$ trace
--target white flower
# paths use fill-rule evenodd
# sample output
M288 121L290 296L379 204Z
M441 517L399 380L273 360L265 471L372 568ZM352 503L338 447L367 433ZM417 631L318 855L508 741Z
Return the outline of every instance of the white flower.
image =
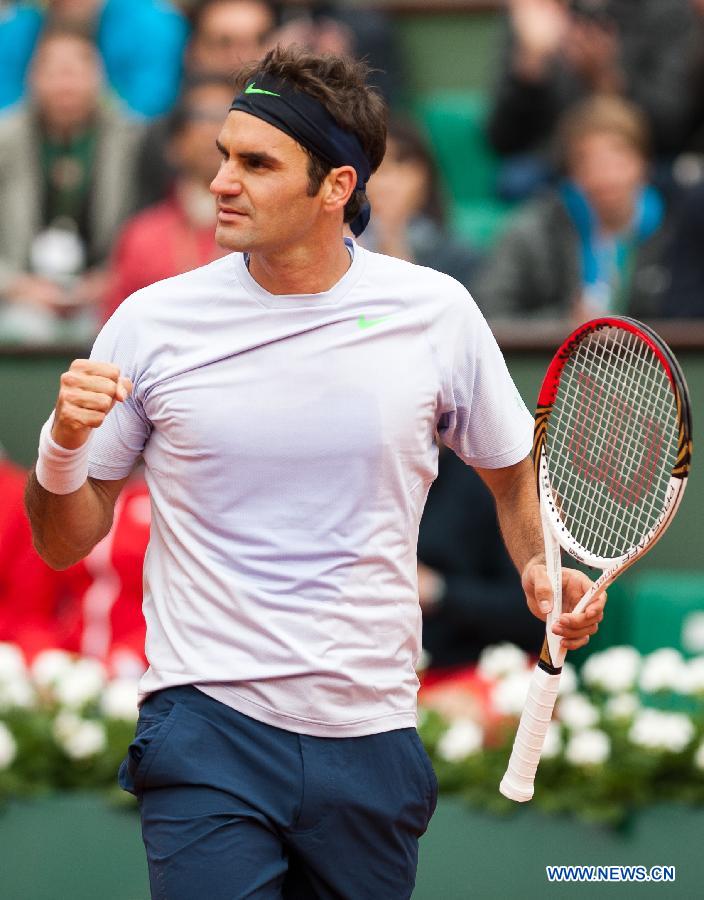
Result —
M685 618L682 627L682 643L685 649L691 653L700 653L704 652L704 612L700 611L690 612Z
M684 680L679 689L681 693L694 694L704 694L704 656L700 656L692 659L686 663Z
M9 728L2 722L0 722L0 771L9 767L15 759L17 751L17 744Z
M663 648L650 654L644 658L639 683L641 690L651 693L660 691L679 690L685 680L685 663L681 654L673 648Z
M20 649L12 644L4 642L0 642L0 682L9 681L17 677L24 676L26 671L24 657Z
M84 719L68 711L63 711L56 717L53 728L53 734L56 741L68 756L74 759L84 759L98 754L105 748L107 741L105 728L101 723Z
M4 682L0 681L0 710L6 710L12 708L29 708L33 706L36 698L34 689L31 684L23 674L10 681Z
M70 736L79 728L82 721L81 717L75 713L67 710L62 710L55 718L53 723L52 730L53 735L56 741L60 743Z
M607 718L613 720L627 720L632 718L640 708L640 704L637 695L632 693L621 693L608 698L604 706L604 713Z
M628 738L634 744L648 749L679 753L688 746L695 734L695 728L689 717L685 714L668 712L652 709L643 709L637 715L629 731Z
M599 765L606 761L610 754L610 740L607 734L597 729L585 729L574 734L570 737L565 750L565 758L574 765L581 766Z
M442 759L452 762L460 761L481 749L483 740L483 731L477 723L469 719L454 721L437 743L437 753Z
M480 655L477 666L479 675L490 682L525 669L528 661L527 654L516 646L510 643L502 643L485 648Z
M104 690L101 699L101 711L109 718L130 721L136 721L138 717L137 696L137 681L130 679L122 678L111 681Z
M696 767L700 770L704 771L704 742L702 742L697 749L694 756L694 763Z
M583 680L586 685L611 693L619 693L630 690L634 687L641 663L640 654L633 648L629 646L614 646L602 652L591 655L584 664L581 674Z
M70 670L73 665L73 656L64 650L55 649L43 651L36 656L31 666L31 672L34 682L41 688L46 688L51 686L63 675Z
M595 725L599 719L598 709L589 701L585 695L579 693L575 693L559 699L558 713L560 720L573 731L588 729Z
M541 759L552 759L560 755L562 748L561 728L557 722L551 721L548 726L541 754Z
M79 708L88 702L97 698L102 691L107 680L107 673L101 663L93 659L79 659L71 668L57 679L54 684L54 694L59 703L70 708Z
M494 686L492 693L492 704L495 710L501 715L516 716L520 715L525 704L533 672L529 670L522 670L508 675Z
M564 662L559 684L558 695L563 696L573 693L577 690L578 684L578 677L574 666L568 662Z

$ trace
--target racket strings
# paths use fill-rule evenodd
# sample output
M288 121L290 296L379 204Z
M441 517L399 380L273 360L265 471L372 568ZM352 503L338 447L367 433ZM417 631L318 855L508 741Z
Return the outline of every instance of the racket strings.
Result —
M577 382L582 392L577 396L579 416L577 422L578 430L571 435L570 447L577 472L587 478L589 497L593 503L598 493L597 487L601 481L617 499L628 501L623 509L617 511L612 508L611 520L618 518L618 511L627 520L625 524L637 529L638 524L632 512L632 506L636 490L642 492L642 484L632 482L636 473L626 471L625 476L616 470L614 461L622 458L617 451L616 442L619 436L628 439L629 435L621 426L624 422L628 423L635 392L631 389L625 396L614 393L612 407L605 400L601 379L590 378L581 373ZM594 428L605 446L597 468L588 458L587 442ZM594 361L598 375L610 376L604 365L606 344L598 345ZM629 460L639 462L638 447L629 446L626 439L624 450ZM631 354L634 340L630 339L628 344L624 346L625 353L621 354L621 362ZM595 523L583 519L580 537L584 540L584 533L590 524L593 528ZM607 518L602 524L602 533L614 524ZM610 423L606 415L612 413ZM646 472L651 479L653 474ZM631 481L624 481L630 476ZM650 388L652 393L652 378Z
M612 420L608 437L609 447L602 459L602 476L609 488L625 484L613 464L613 458L620 458L615 451L614 444L618 434L617 428L620 423ZM643 354L651 352L649 347L630 333L626 333L623 348L623 356L629 364L637 366L643 372ZM637 391L638 381L629 384L624 397L618 397L615 404L615 419L620 416L621 420L634 410L634 399L639 396ZM646 441L648 455L645 462L645 474L654 475L650 471L657 462L661 443L659 436L658 429L653 432L651 423L650 441ZM636 517L626 503L626 507L621 509L621 514L626 520L624 524L631 526L632 532L628 537L635 540L644 517ZM649 373L651 378L646 378L646 385L652 392L664 386L669 398L669 381L658 379L658 383L653 385L652 375L661 375L662 371L657 361ZM637 448L632 445L633 434L626 432L622 435L624 442L623 450L626 460L632 460L634 464L638 461ZM633 501L635 492L632 485L642 491L643 483L630 481L631 490L620 490L620 501ZM604 361L605 346L602 342L597 361L600 375L606 380L612 374L605 368ZM646 515L656 508L655 499L657 495L644 493L643 500ZM599 408L597 424L604 428L604 416L609 407L607 403ZM606 513L603 531L614 524L616 513L614 509L610 518ZM640 350L640 359L633 360L634 347ZM632 479L636 477L633 473L627 473ZM583 529L582 539L587 529ZM657 519L657 512L652 521ZM670 475L668 471L666 484ZM601 550L605 549L602 543Z
M546 454L554 498L565 526L575 540L594 555L611 558L624 554L648 533L660 517L677 451L677 413L675 397L666 372L650 346L630 331L610 328L595 332L582 341L564 367L547 431Z
M590 479L590 497L593 502L598 499L594 486L603 481L612 496L621 502L618 507L610 506L605 509L603 519L597 524L593 516L584 518L579 536L582 541L588 538L587 530L601 524L600 533L591 537L601 538L601 543L597 545L600 553L607 555L606 537L620 519L628 544L637 539L642 517L634 516L634 510L643 513L633 503L642 498L647 509L653 509L653 500L643 488L650 487L653 480L657 481L657 472L652 471L660 453L659 429L650 424L650 440L646 440L647 455L638 452L641 448L632 444L633 435L622 425L630 423L633 413L633 401L636 395L632 385L624 394L612 394L613 402L604 402L603 389L594 387L592 380L582 375L579 380L583 390L586 383L590 385L589 403L584 407L584 389L581 396L580 425L582 433L588 436L592 427L596 427L601 440L605 442L598 468L586 461L584 442L576 447L573 436L571 448L578 472ZM625 459L633 462L634 471L618 471L615 462ZM609 377L608 371L604 372L604 344L596 360L600 374ZM633 340L631 338L621 359L626 358L632 351ZM639 383L641 387L653 387L651 380ZM619 450L616 443L623 439L623 447ZM641 465L640 475L636 463ZM644 424L643 418L635 420Z

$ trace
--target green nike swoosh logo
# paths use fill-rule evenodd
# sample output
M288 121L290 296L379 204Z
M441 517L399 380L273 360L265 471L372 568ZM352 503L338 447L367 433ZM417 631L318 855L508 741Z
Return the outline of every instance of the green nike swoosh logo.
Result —
M385 316L373 319L369 319L364 315L360 315L357 322L359 329L366 329L372 327L385 321L389 318L389 316Z
M261 94L279 97L280 94L267 90L263 89L259 89L255 87L255 82L253 82L247 86L244 93L249 94Z

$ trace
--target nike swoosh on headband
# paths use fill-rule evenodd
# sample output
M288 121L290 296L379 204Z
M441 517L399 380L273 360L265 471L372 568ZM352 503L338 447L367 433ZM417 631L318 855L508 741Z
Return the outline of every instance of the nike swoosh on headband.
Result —
M256 88L255 85L256 82L253 82L245 88L244 94L261 94L279 97L281 95L275 92L263 89Z

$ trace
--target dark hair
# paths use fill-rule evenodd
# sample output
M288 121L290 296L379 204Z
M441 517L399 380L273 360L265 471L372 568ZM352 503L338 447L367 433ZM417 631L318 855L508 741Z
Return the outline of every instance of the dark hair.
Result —
M427 175L428 183L427 195L421 213L441 226L445 224L445 207L440 182L438 166L429 144L424 135L415 123L406 119L393 119L389 122L388 137L397 145L399 160L403 162L411 160L422 165Z
M315 54L294 45L286 48L278 46L267 53L262 60L248 64L237 74L236 87L240 89L257 74L267 74L287 82L291 87L318 99L342 129L352 132L358 139L369 161L371 172L376 171L383 159L386 145L387 118L386 105L380 94L366 83L371 69L362 61L326 54ZM310 158L308 169L308 191L310 196L317 194L324 179L332 168L330 163L310 151L306 150ZM364 191L355 190L344 208L344 222L350 222L357 216L366 198Z
M193 102L190 96L191 92L203 87L217 86L232 92L232 78L214 73L202 73L188 76L174 107L170 111L165 122L167 136L172 137L178 135L191 120L198 115L197 106ZM226 117L228 110L227 104L222 110L222 121Z

